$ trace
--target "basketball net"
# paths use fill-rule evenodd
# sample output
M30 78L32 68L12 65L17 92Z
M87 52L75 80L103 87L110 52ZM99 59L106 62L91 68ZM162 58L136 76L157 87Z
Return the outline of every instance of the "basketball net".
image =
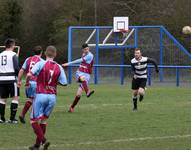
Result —
M120 30L121 34L122 32L123 38L126 38L128 35L129 30L121 29Z

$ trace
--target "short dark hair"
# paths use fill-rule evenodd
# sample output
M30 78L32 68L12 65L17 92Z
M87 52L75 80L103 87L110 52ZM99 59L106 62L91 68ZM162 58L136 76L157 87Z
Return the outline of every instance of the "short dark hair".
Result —
M139 48L135 48L135 51L140 51L141 53L141 49Z
M5 47L8 48L13 47L11 46L15 45L15 40L10 38L9 38L5 40Z
M82 45L82 49L87 48L85 47L89 47L87 43L85 43Z
M42 47L40 46L35 46L33 49L33 50L35 54L36 55L40 55L43 51Z
M47 47L45 53L46 56L52 58L54 58L56 54L57 50L55 46L50 45L50 46Z

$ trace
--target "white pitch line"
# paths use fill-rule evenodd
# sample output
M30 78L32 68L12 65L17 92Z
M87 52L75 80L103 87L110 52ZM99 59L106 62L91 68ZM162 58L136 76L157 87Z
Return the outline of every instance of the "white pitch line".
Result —
M89 141L85 142L73 143L57 144L52 144L51 147L63 147L68 146L83 145L100 145L110 143L118 143L127 142L140 141L155 140L173 139L187 138L191 137L191 134L187 134L189 135L181 135L167 136L151 137L142 137L134 138L118 139L109 140L101 141ZM22 146L24 147L16 147L17 150L29 148L26 146ZM6 148L2 148L1 146L0 150L4 150Z

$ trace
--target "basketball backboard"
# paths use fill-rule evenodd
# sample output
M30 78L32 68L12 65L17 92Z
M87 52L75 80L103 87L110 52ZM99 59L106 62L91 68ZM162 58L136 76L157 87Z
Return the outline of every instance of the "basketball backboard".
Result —
M116 32L121 32L123 30L124 31L128 31L129 21L129 17L114 17L113 20L113 31Z

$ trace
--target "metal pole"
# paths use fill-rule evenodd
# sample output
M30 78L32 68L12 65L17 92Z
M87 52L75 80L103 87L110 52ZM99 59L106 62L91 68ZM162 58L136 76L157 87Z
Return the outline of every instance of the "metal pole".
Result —
M99 65L99 30L97 27L96 32L96 55L95 59L96 65ZM96 67L94 67L94 84L98 84L98 68Z
M69 27L68 32L68 62L72 61L72 32L73 32L71 27ZM68 67L68 83L71 84L72 82L72 67Z
M179 72L179 68L177 66L176 71L176 86L179 87L179 82L180 78L179 80L180 77Z
M135 46L137 49L138 45L138 28L135 28Z
M120 67L120 76L121 82L120 82L122 86L124 83L124 67L122 67L124 66ZM126 50L122 49L121 50L121 65L124 65L124 51Z
M160 64L162 67L163 63L163 30L164 29L160 28ZM163 68L160 68L160 82L162 82L164 78Z

